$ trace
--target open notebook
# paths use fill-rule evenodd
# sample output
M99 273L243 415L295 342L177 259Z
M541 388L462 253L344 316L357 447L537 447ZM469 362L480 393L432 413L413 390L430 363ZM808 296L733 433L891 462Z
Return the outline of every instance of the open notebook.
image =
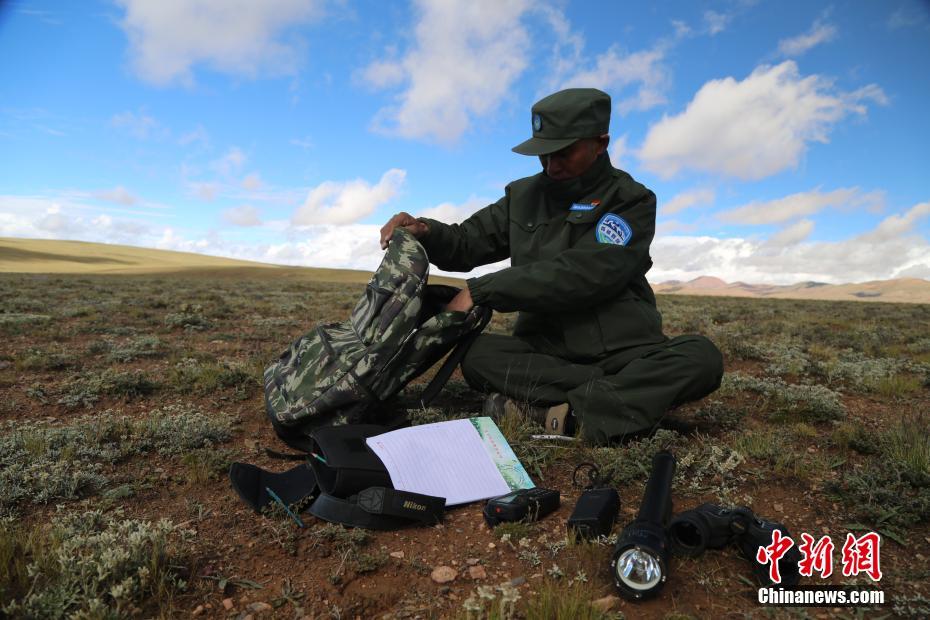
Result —
M533 488L535 485L494 422L490 417L477 417L404 428L368 438L367 444L383 462L390 476L395 489L414 492L446 498L446 505L451 506L500 496L518 489Z

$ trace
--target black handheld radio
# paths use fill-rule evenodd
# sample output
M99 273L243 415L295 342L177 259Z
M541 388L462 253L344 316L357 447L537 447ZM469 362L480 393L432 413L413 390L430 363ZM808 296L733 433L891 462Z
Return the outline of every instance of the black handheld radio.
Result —
M485 520L489 527L493 527L502 522L525 521L529 522L538 520L557 509L560 505L560 493L555 490L540 488L521 489L499 497L490 499L484 509L483 513Z

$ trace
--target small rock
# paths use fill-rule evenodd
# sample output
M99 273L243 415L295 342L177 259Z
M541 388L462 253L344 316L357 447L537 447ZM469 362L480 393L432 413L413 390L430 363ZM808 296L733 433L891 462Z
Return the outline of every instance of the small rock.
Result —
M456 578L457 574L455 570L448 566L440 566L433 569L431 576L432 580L437 583L447 583L452 581Z
M478 558L470 558L466 559L466 564L469 566L474 566L480 563L480 559Z
M225 598L227 599L223 599L222 604L224 608L228 611L232 609L234 606L233 599L231 598Z
M774 510L780 513L783 512L783 504L779 503L774 503L773 506Z
M389 556L396 559L404 559L405 555L405 552L401 550L402 551L396 551L389 553Z
M614 595L609 595L592 601L592 606L594 607L603 613L607 613L615 609L620 602L620 598Z
M195 617L199 616L204 613L205 609L203 605L199 605L192 611L192 616Z
M11 362L4 360L0 360L0 370L3 370L8 368L11 366Z
M257 613L261 613L273 609L273 608L270 604L263 602L256 602L249 605L249 609L253 612Z
M516 587L526 583L526 578L522 576L518 576L510 580L510 585L514 587Z
M494 549L496 548L496 544L492 542L487 544L489 549Z
M469 575L473 580L482 579L486 579L487 577L486 569L480 565L469 566L468 571Z
M451 591L451 587L447 586L443 586L439 588L439 591L440 595L448 595Z

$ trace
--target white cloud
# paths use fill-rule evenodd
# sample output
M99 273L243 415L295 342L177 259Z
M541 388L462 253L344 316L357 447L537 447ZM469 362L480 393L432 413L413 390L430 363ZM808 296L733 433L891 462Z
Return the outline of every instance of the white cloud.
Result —
M318 13L318 2L311 0L198 0L116 0L126 10L121 25L129 40L131 65L140 78L155 84L165 85L177 82L190 85L194 82L193 66L201 64L225 73L253 77L263 74L281 75L293 74L299 66L304 44L288 29L312 20Z
M659 212L663 215L667 215L675 213L697 205L707 205L713 203L716 196L715 191L711 188L695 188L679 193L663 204L659 204Z
M141 111L138 114L130 111L126 111L115 115L111 119L111 125L127 132L131 136L141 140L147 139L151 137L156 138L162 138L168 131L160 125L157 120Z
M891 14L886 23L887 27L893 30L907 28L917 27L926 29L930 23L925 3L909 3L902 5Z
M869 85L850 93L836 91L831 80L817 75L802 77L794 61L786 61L776 66L760 66L742 82L730 77L706 82L681 114L664 117L650 128L639 154L646 168L668 178L687 168L732 176L746 180L760 179L798 165L810 142L828 143L830 128L849 114L866 115L866 99L881 104L888 102L880 87Z
M247 159L245 153L238 147L235 146L228 149L224 155L211 163L211 167L217 172L223 175L231 175L241 169Z
M671 22L675 32L675 36L678 38L682 38L691 35L693 31L691 27L685 22L681 20L674 20Z
M250 205L243 205L228 209L223 212L223 219L230 223L238 226L249 227L258 226L262 224L259 212L256 208Z
M178 139L178 143L183 146L186 146L197 143L205 144L209 144L209 134L203 126L197 125L194 129L181 135Z
M597 56L593 68L577 72L562 81L558 88L583 87L592 87L615 93L631 85L636 85L637 89L634 95L619 100L616 104L617 110L622 114L634 110L646 110L666 102L665 92L670 81L668 72L663 63L665 56L665 44L660 44L652 49L625 54L617 46L613 46L604 53Z
M628 141L628 136L625 134L617 138L612 138L608 151L611 162L614 167L621 168L629 152Z
M656 237L660 237L674 233L693 233L697 231L698 227L696 224L690 223L685 223L678 220L663 220L658 222L657 222L655 230Z
M118 186L109 190L105 190L94 193L94 197L107 201L129 206L135 205L138 201L138 198L122 186Z
M4 195L0 196L0 237L6 236L28 238L75 239L89 241L115 243L135 243L150 230L149 224L138 219L111 216L93 205L83 202L89 194L68 196L63 193L60 197Z
M405 90L397 96L397 105L380 110L374 122L375 130L407 138L433 140L444 143L453 143L468 129L473 119L491 114L511 91L511 85L526 67L529 37L520 20L529 5L527 0L500 2L496 0L449 0L441 2L417 0L418 21L414 29L414 44L400 60L379 60L372 63L358 75L375 89L405 84Z
M545 83L545 95L557 90L574 87L594 87L611 93L618 113L624 114L632 110L645 110L666 102L665 92L670 82L669 72L664 63L666 53L671 43L666 39L660 40L653 48L630 53L624 52L619 45L613 45L590 61L584 55L585 39L580 33L573 30L569 21L562 11L551 6L538 6L533 9L542 15L554 33L551 59L547 64L548 78ZM678 38L687 27L684 23L673 23Z
M704 22L708 33L712 36L724 31L733 17L733 14L721 13L711 10L706 10L703 15Z
M864 238L870 241L879 242L890 241L911 231L918 220L930 216L930 202L925 202L916 205L902 215L892 215L883 220L876 229L864 236Z
M373 62L366 67L358 74L357 78L372 88L379 89L394 87L403 83L406 75L403 66L396 61L388 60L386 61L377 61Z
M189 182L187 185L190 192L200 199L211 203L216 197L219 189L217 183L203 182Z
M374 225L348 224L339 226L329 225L313 227L305 239L298 242L286 242L269 246L264 255L269 262L327 268L373 270L379 265L384 253L380 248L379 235L380 226Z
M406 171L398 169L391 169L384 173L378 183L373 185L362 179L345 182L328 181L310 190L302 206L297 209L292 218L293 225L301 226L328 224L347 224L354 223L372 213L380 206L390 201L398 192L405 181Z
M494 202L483 198L472 197L460 205L448 202L426 209L418 213L417 216L431 218L446 223L460 223L472 215L479 210Z
M96 229L108 231L107 239L113 239L112 233L117 232L123 235L123 238L133 238L150 233L150 229L148 225L138 221L119 218L114 218L105 214L101 214L91 220L91 225Z
M81 232L84 228L84 224L79 218L72 218L60 212L60 210L57 206L48 210L46 214L41 217L35 222L35 226L40 230L44 232L52 233L63 238Z
M818 189L794 194L774 200L761 202L756 201L736 208L720 212L716 215L723 221L753 225L773 224L787 221L795 218L814 214L827 207L840 207L847 206L874 209L883 205L884 195L879 192L864 193L857 187L842 188L828 192L822 192Z
M262 188L263 183L259 174L257 173L251 173L242 179L241 184L243 189L254 191Z
M292 138L290 141L291 144L298 146L304 149L309 149L314 146L313 142L309 136L302 138Z
M795 245L806 239L812 233L815 226L814 222L810 220L804 219L784 228L769 238L767 245L771 247L783 247Z
M828 42L834 39L837 33L837 28L831 24L824 23L818 20L811 27L807 32L790 38L780 40L778 46L778 52L784 56L795 57L803 54L812 48L822 43Z
M917 223L930 216L930 202L916 205L904 213L887 217L872 230L845 240L810 242L803 241L814 225L802 221L790 226L767 240L686 236L659 236L651 247L656 266L650 273L650 281L687 280L702 275L713 275L730 282L739 281L756 283L787 284L811 280L832 283L856 282L904 277L930 278L930 244L926 238L912 232Z

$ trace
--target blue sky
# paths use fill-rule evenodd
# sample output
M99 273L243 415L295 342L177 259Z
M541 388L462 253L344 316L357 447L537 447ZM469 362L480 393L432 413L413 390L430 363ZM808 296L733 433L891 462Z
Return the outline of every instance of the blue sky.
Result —
M287 264L373 269L380 260L377 229L397 210L456 222L499 197L508 181L538 172L538 162L509 151L531 133L529 109L534 101L565 86L601 87L613 97L610 152L614 163L657 192L659 204L652 282L712 275L731 281L787 283L805 280L843 282L902 277L930 278L930 76L930 3L916 0L817 3L749 1L631 3L500 0L394 2L301 0L124 0L85 3L14 0L0 6L0 236L76 239L190 251Z

